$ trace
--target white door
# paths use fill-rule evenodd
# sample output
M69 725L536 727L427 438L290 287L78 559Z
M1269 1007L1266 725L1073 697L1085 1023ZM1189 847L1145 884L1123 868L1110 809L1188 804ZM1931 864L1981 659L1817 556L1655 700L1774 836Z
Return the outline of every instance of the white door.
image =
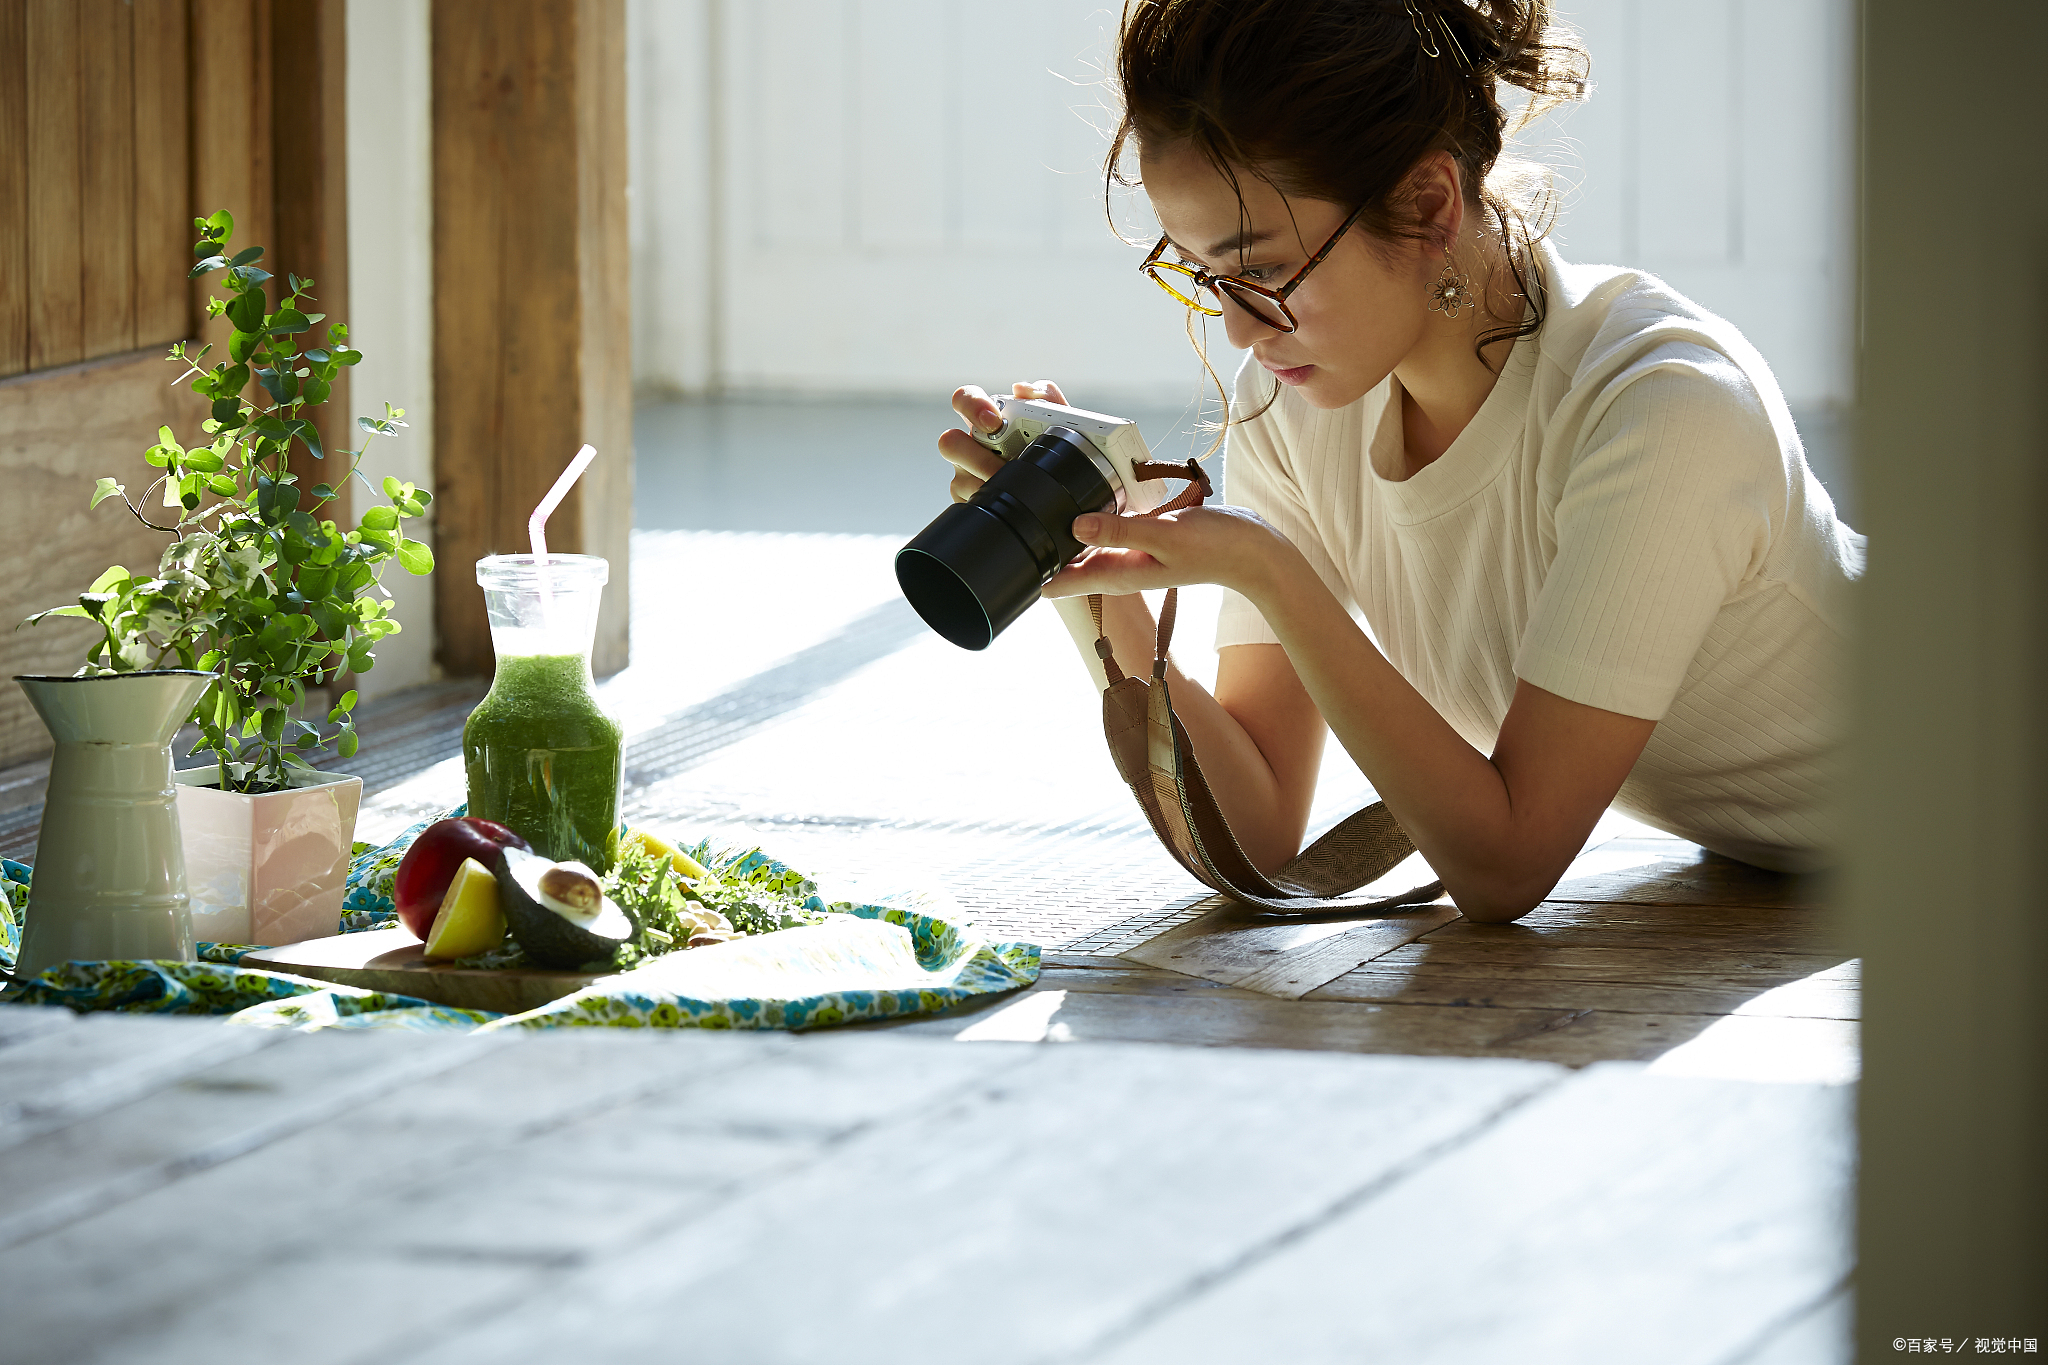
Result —
M957 384L1052 375L1080 391L1183 400L1201 384L1178 308L1134 270L1145 248L1121 243L1104 220L1101 168L1110 103L1099 85L1119 5L1100 0L634 0L636 367L649 386L937 395ZM1557 235L1567 258L1643 266L1742 327L1772 363L1795 406L1845 403L1851 387L1851 0L1577 0L1564 15L1581 26L1594 57L1595 97L1532 131L1529 149L1560 169L1567 207ZM1120 205L1124 231L1149 240L1155 230L1139 196ZM1217 332L1211 347L1227 377L1236 360Z

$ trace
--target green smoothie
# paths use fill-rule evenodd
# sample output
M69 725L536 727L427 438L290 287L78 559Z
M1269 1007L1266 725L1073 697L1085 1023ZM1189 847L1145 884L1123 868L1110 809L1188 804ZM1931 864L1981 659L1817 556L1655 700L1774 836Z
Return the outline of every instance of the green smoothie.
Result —
M503 823L526 839L536 851L556 861L580 860L601 873L610 870L616 854L618 811L622 780L623 729L596 703L585 659L579 655L501 656L491 689L466 720L463 742L470 814Z

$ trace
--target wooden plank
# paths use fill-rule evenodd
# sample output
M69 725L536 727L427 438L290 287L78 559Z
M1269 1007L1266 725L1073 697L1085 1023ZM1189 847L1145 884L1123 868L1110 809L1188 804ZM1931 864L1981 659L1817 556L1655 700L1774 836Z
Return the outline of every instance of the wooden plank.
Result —
M92 1208L0 1253L13 1349L35 1360L217 1355L220 1321L251 1301L292 1326L296 1352L312 1365L371 1357L407 1362L584 1356L667 1358L686 1318L692 1358L879 1359L902 1354L910 1304L921 1341L976 1341L974 1360L991 1365L1046 1359L1538 1359L1726 1361L1823 1302L1840 1276L1851 1128L1844 1094L1807 1087L1710 1085L1603 1067L1576 1085L1529 1064L1126 1048L966 1048L894 1038L660 1035L572 1031L421 1069L308 1123L303 1106L350 1075L368 1080L407 1050L462 1046L420 1037L289 1036L248 1063L218 1068L79 1128L101 1175L158 1170L165 1151L192 1153L174 1178ZM790 1245L881 1247L881 1253L816 1257L791 1281ZM79 1165L44 1143L28 1175L75 1179ZM1488 1310L1472 1312L1464 1275L1443 1278L1452 1260L1479 1266ZM262 1217L222 1216L264 1190Z
M81 318L81 199L79 130L80 54L79 13L71 0L28 0L26 30L27 86L27 195L28 369L45 369L75 363L83 357Z
M627 666L629 653L630 530L633 501L631 272L625 0L576 0L578 24L576 114L580 255L582 437L609 455L588 470L578 490L576 509L583 552L604 556L610 564L610 580L602 604L593 653L593 670L601 677Z
M422 942L404 927L332 936L265 950L245 958L246 965L361 988L413 996L458 1007L516 1014L570 994L602 978L600 974L529 969L486 970L426 961Z
M1741 1008L1762 1009L1780 1017L1858 1018L1859 989L1853 973L1834 955L1744 952L1718 947L1704 952L1630 948L1557 948L1516 943L1495 946L1474 939L1412 944L1348 973L1306 997L1317 1000L1671 1013L1720 1014Z
M489 1297L466 1283L464 1301L492 1309L448 1312L430 1339L356 1342L357 1350L408 1359L666 1358L674 1353L677 1305L687 1304L692 1359L883 1360L929 1343L972 1341L976 1365L1074 1358L1109 1324L1185 1286L1221 1280L1255 1248L1284 1243L1432 1152L1461 1141L1558 1076L1551 1068L1301 1056L1195 1054L1173 1049L1045 1049L981 1083L887 1113L813 1156L766 1170L716 1139L808 1131L806 1089L778 1077L728 1073L716 1104L689 1090L605 1117L606 1131L639 1133L651 1154L715 1142L684 1170L695 1176L706 1159L740 1165L730 1198L667 1221L658 1233L567 1258L574 1233L565 1225L545 1245L560 1257L513 1293ZM558 1226L584 1216L607 1226L627 1201L661 1195L639 1183L603 1191L559 1161L526 1186L555 1207ZM795 1238L806 1244L873 1248L875 1253L817 1258L796 1288L776 1262ZM426 1220L387 1195L374 1208L376 1226L398 1216L401 1244L427 1241ZM450 1252L495 1245L488 1220L470 1214ZM860 1056L865 1039L821 1039L798 1053ZM901 1054L902 1067L946 1060L928 1049ZM1012 1049L953 1049L1011 1060ZM397 1267L376 1282L398 1288Z
M1133 961L1287 999L1297 999L1359 966L1459 917L1455 907L1446 903L1420 907L1407 913L1345 920L1291 923L1258 916L1218 896L1216 906L1197 919L1178 926L1122 954Z
M1545 902L1520 920L1508 925L1480 924L1464 920L1453 921L1429 932L1429 942L1461 940L1507 943L1687 949L1712 944L1749 949L1822 953L1844 949L1842 930L1831 915L1809 909L1621 902Z
M122 353L136 348L135 250L134 23L129 0L77 0L80 43L79 117L81 360Z
M613 1246L638 1244L728 1202L747 1185L771 1181L879 1123L944 1108L954 1094L1035 1061L1031 1055L995 1049L915 1048L886 1039L855 1049L801 1046L788 1036L575 1031L521 1038L257 1145L233 1163L197 1171L124 1207L96 1211L0 1258L11 1286L34 1284L51 1298L10 1318L10 1343L42 1359L76 1359L95 1343L152 1341L178 1355L197 1352L244 1289L263 1282L272 1309L290 1302L296 1329L319 1324L300 1344L308 1361L336 1362L430 1346L457 1319L522 1292L538 1273L563 1272ZM90 1286L55 1271L80 1263L162 1265L96 1311L80 1312ZM169 1123L183 1114L175 1095L155 1095L122 1121ZM266 1191L270 1217L242 1220L205 1216L246 1199L251 1189ZM278 1051L318 1074L334 1066L336 1052L306 1056L296 1036ZM207 1245L204 1256L170 1254L197 1235ZM271 1100L297 1103L313 1083ZM317 1223L324 1233L308 1243L303 1228Z
M1768 1086L1646 1078L1629 1068L1599 1068L1542 1095L1445 1157L1244 1265L1226 1280L1148 1304L1086 1358L1106 1362L1178 1360L1658 1362L1662 1365L1712 1365L1745 1358L1761 1337L1833 1296L1852 1265L1848 1211L1854 1188L1853 1097L1838 1087ZM1444 1275L1453 1264L1458 1285L1484 1287L1478 1298L1449 1288Z
M145 56L134 69L133 138L135 151L133 272L135 280L137 348L162 345L191 335L191 289L184 275L191 259L191 205L187 27L186 0L133 0L134 49Z
M1431 1056L1516 1058L1579 1066L1602 1061L1654 1061L1723 1022L1722 1015L1671 1011L1612 1011L1582 1006L1563 1008L1376 1002L1284 1000L1230 989L1128 992L1092 987L1093 973L1044 980L1027 991L949 1013L888 1026L894 1031L977 1042L1122 1042ZM1779 1079L1785 1070L1771 1059L1771 1038L1814 1080L1854 1072L1857 1031L1852 1021L1809 1017L1745 1019L1742 1048L1716 1062L1721 1074L1737 1070L1745 1055L1753 1060L1756 1079Z
M0 1048L10 1048L70 1027L80 1017L60 1006L18 1006L0 1007Z
M28 137L27 0L0 0L0 379L28 369L29 290L28 285Z
M12 572L0 578L0 679L18 673L71 673L81 664L94 632L87 621L55 620L19 630L13 626L33 611L74 601L110 563L141 570L156 564L169 537L141 526L114 500L88 511L87 502L97 476L115 476L139 494L154 475L140 456L159 424L170 423L190 439L207 413L195 394L168 385L176 373L158 350L153 350L0 381L0 481L10 492L0 503L0 546L36 545L36 554L11 560ZM18 687L0 687L0 768L48 752L48 736Z
M1646 860L1642 865L1613 872L1566 876L1545 900L1655 904L1724 905L1818 909L1827 905L1826 880L1769 872L1683 843L1667 853L1662 840L1615 840L1591 852L1597 854L1641 846Z
M344 0L271 0L271 133L277 150L273 174L275 240L270 251L271 268L281 279L287 270L315 282L313 310L327 313L327 320L300 340L302 346L325 344L327 326L349 318L345 77L346 30ZM361 445L350 403L350 371L344 367L335 380L327 403L312 413L325 449L338 452ZM321 482L336 488L338 496L321 513L349 526L354 494L339 458L319 460L295 444L290 466L305 488Z
M1635 948L1549 948L1509 952L1489 961L1445 957L1443 951L1474 946L1459 938L1445 943L1416 943L1337 978L1308 997L1317 1001L1397 1001L1411 1005L1477 1005L1526 1009L1575 1009L1716 1015L1753 1007L1784 1017L1851 1020L1858 1016L1858 983L1835 957L1800 954L1717 954L1719 962L1704 962L1692 954Z
M0 1152L95 1116L220 1063L281 1041L287 1034L251 1029L222 1027L217 1019L164 1016L131 1016L109 1013L77 1016L77 1024L0 1051ZM9 1006L0 1015L17 1012Z
M436 540L438 558L452 568L435 576L440 662L450 676L488 674L493 662L481 595L466 567L485 554L526 549L525 519L583 441L599 445L600 459L550 523L550 546L604 554L612 563L594 666L601 675L625 663L625 530L630 524L630 401L625 322L622 0L534 0L511 7L480 0L441 0L433 9Z
M190 216L204 216L225 208L235 219L234 247L241 250L256 244L274 249L269 34L270 4L265 0L191 0L189 25L191 162ZM206 319L205 305L220 277L216 274L189 283L190 315L201 338L215 347L209 363L225 359L232 326L223 318Z
M15 1195L0 1213L0 1249L13 1248L87 1216L100 1213L348 1111L378 1095L462 1065L496 1044L484 1039L329 1034L290 1038L292 1047L267 1047L221 1062L87 1123L37 1135L7 1151L9 1184Z

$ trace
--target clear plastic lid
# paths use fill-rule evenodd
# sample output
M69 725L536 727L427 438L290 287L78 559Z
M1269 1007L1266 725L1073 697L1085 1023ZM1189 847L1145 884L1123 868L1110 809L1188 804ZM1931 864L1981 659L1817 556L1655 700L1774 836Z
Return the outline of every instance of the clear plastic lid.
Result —
M542 573L531 554L493 555L477 561L477 581L484 591L494 651L499 656L590 654L604 585L609 575L608 561L598 556L549 553L546 566L547 592L542 591Z

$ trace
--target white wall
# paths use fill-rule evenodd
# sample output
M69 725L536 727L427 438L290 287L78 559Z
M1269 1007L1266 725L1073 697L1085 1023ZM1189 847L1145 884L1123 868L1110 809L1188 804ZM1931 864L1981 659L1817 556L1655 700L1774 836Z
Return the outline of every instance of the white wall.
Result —
M1854 285L1853 0L1569 0L1562 15L1581 30L1593 58L1594 97L1549 116L1523 140L1531 155L1556 168L1567 207L1556 237L1567 259L1631 264L1650 270L1693 299L1737 324L1768 359L1794 407L1844 406L1852 396Z
M351 337L365 357L352 373L352 401L356 415L382 417L386 401L405 410L409 427L396 438L380 437L370 443L361 471L379 491L387 474L432 490L433 395L430 0L352 0L347 9L348 211ZM376 667L360 678L364 695L385 694L434 677L432 579L413 577L393 562L382 579L404 629L378 646ZM406 523L408 535L431 543L430 517ZM467 573L468 565L442 565L436 571ZM358 509L367 494L357 489Z
M642 392L743 388L933 394L958 384L1050 375L1098 389L1184 400L1199 381L1177 311L1134 271L1142 252L1119 242L1104 223L1099 172L1106 101L1097 87L1119 6L1108 0L1033 0L1026 15L1010 0L630 0L636 374ZM1622 261L1649 269L1741 326L1770 358L1795 405L1842 403L1850 394L1851 0L1579 0L1566 11L1589 38L1598 93L1590 103L1532 132L1531 144L1575 186L1559 237L1569 259ZM1140 200L1126 215L1128 232L1150 224Z

